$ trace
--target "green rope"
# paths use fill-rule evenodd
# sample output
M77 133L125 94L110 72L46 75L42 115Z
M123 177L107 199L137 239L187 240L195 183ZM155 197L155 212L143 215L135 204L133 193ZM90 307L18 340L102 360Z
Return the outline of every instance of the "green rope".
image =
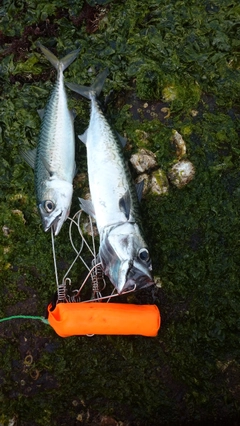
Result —
M17 316L12 316L0 319L0 322L2 322L14 319L20 319L18 318L25 319L34 319L41 320L43 323L48 324L49 324L48 320L41 316L36 316L20 315L15 315Z

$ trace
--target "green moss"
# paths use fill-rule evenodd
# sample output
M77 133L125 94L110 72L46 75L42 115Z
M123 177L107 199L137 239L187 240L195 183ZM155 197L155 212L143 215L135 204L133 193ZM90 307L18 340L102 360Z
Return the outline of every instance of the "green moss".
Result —
M186 156L197 170L194 179L180 191L170 184L168 194L163 197L149 195L141 203L143 222L153 261L154 274L161 277L162 288L133 295L133 303L157 303L162 313L162 327L157 338L106 336L59 338L50 327L40 323L23 320L0 324L0 400L1 406L0 423L7 424L15 417L17 422L25 426L75 424L80 422L100 424L102 415L114 418L120 422L141 426L145 425L191 423L218 423L223 419L238 423L239 410L239 241L240 158L239 141L239 3L235 0L223 0L216 2L179 1L159 2L152 0L140 3L134 0L130 2L112 1L95 9L81 1L23 2L5 0L0 10L1 47L0 52L0 203L0 278L0 316L15 314L44 315L46 306L56 288L53 266L50 235L43 232L35 201L33 171L20 158L20 150L36 147L40 125L37 109L43 108L55 81L55 72L39 52L35 42L40 41L61 57L77 47L81 48L79 57L65 72L65 80L88 85L102 68L109 67L110 72L100 100L111 125L129 140L124 152L127 158L139 148L147 148L155 153L160 167L166 174L176 159L176 151L172 144L172 131L176 130L185 138ZM68 241L68 224L65 224L56 241L57 260L62 276L75 256ZM81 134L89 123L89 103L69 92L69 106L77 111L75 122L76 134ZM76 141L78 173L86 172L86 151L84 145ZM72 213L78 210L78 199L87 189L76 176ZM71 274L74 289L82 282L83 267L77 262ZM24 361L29 352L33 357L33 364L27 368ZM37 370L40 376L33 380ZM138 120L134 112L139 109Z

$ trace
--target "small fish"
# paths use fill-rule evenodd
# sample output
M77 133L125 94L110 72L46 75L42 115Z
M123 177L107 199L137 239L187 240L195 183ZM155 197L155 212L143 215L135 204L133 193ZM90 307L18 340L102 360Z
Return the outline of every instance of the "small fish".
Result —
M115 287L119 294L126 290L142 288L154 284L151 273L152 267L147 245L142 235L141 223L138 211L138 198L141 199L142 184L138 185L137 192L134 185L127 165L124 159L122 147L125 142L112 131L99 106L97 100L109 70L104 70L98 77L94 84L90 87L79 86L71 83L66 83L69 88L91 100L91 113L89 126L83 135L79 136L80 140L86 144L89 182L92 201L80 199L82 209L95 218L100 238L99 257L103 270Z
M74 118L73 114L68 110L67 97L64 85L63 71L76 59L79 49L72 52L60 60L51 52L45 47L39 43L38 45L45 56L57 70L57 79L50 97L44 111L38 111L42 121L38 144L37 148L31 151L22 153L22 156L35 171L35 187L37 202L41 217L44 231L48 231L52 227L55 236L59 234L60 230L70 211L73 189L72 183L76 168L75 163L75 143L73 122Z

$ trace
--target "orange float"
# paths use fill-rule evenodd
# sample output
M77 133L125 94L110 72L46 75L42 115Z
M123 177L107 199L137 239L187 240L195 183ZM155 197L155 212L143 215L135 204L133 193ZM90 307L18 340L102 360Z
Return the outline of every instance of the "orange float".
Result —
M139 335L152 337L156 336L160 327L161 320L160 313L156 305L140 305L113 303L91 302L82 302L78 303L58 303L52 311L52 304L48 305L48 319L49 323L58 335L62 337L66 337L76 335L90 335L94 334L103 335Z

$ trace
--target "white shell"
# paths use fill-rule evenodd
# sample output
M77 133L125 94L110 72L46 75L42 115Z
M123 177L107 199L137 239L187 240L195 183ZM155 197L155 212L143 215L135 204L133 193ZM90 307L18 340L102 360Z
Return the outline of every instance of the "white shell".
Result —
M172 184L179 188L181 188L190 182L193 178L195 174L195 169L193 165L190 161L186 160L183 160L178 162L169 170L168 176Z

